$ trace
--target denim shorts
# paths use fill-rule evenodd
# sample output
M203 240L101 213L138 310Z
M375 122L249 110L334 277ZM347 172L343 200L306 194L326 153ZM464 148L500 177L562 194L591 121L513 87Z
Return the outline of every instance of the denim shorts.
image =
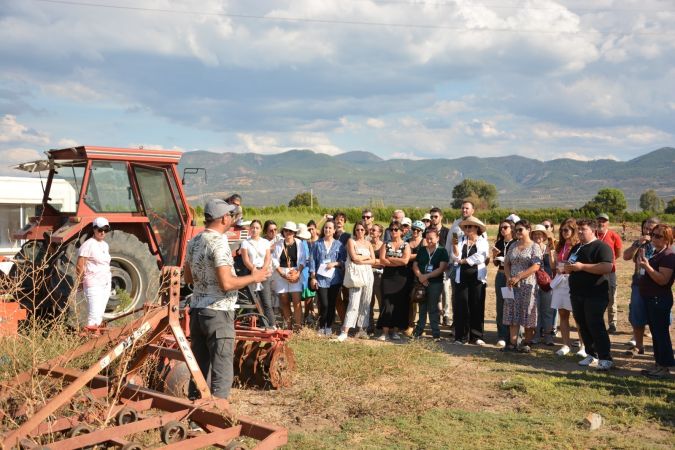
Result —
M631 296L629 306L629 321L633 327L643 327L647 325L648 321L647 307L645 301L640 294L638 285L636 281L637 277L634 276L634 281L631 286Z

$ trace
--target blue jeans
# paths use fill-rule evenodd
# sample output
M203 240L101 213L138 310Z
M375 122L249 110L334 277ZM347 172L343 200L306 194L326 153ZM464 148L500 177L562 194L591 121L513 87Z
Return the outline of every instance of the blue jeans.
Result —
M426 301L419 303L419 320L414 331L414 336L420 336L424 330L426 323L427 315L428 313L433 338L440 338L440 312L438 306L438 302L443 291L443 283L434 283L430 282L426 290Z
M551 309L552 291L546 292L539 288L537 295L538 320L537 327L537 332L535 336L539 335L540 329L545 334L549 334L553 328L555 316L555 310Z
M647 307L648 322L652 335L654 354L656 364L663 367L671 367L675 366L675 359L673 355L672 343L669 332L669 318L673 303L673 296L671 291L669 295L665 295L661 297L648 297L644 299Z
M501 290L502 287L506 287L506 277L504 271L502 270L497 272L495 279L496 305L496 320L498 340L509 341L509 326L503 324L503 313L504 301Z

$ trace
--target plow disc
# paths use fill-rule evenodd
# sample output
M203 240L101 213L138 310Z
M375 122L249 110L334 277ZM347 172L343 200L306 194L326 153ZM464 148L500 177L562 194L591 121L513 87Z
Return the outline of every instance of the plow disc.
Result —
M292 379L292 374L296 368L295 356L291 348L287 346L281 341L248 340L242 339L236 341L234 356L234 375L241 385L265 388L271 387L276 389L290 386Z
M229 448L238 446L242 439L258 450L275 449L287 442L287 432L284 428L232 413L226 400L213 397L192 353L179 322L179 268L167 267L163 271L165 287L162 305L149 305L144 316L122 327L108 329L98 337L85 342L76 349L7 380L0 385L0 421L9 426L0 433L0 448L67 450L100 447L134 449L163 447L185 450L214 446ZM135 380L140 379L146 363L158 357L172 360L171 368L184 367L173 378L177 392L169 394L139 385ZM16 394L18 387L42 385L44 397L31 402L17 401ZM86 369L66 367L66 363L94 351L98 352L98 360ZM200 394L199 399L189 400L180 390L192 379ZM168 334L176 345L168 348L162 345ZM112 363L119 363L120 372L108 371Z

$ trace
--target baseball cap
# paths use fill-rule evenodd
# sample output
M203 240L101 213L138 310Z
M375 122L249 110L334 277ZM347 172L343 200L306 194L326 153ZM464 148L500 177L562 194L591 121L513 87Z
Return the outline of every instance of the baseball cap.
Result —
M93 222L93 227L95 228L99 228L110 227L109 222L105 217L97 217Z
M426 226L422 221L418 220L416 220L416 221L412 223L412 228L424 231L426 227Z
M609 221L609 216L605 213L601 213L596 216L596 220L599 219L603 219Z
M400 223L402 225L406 225L411 226L412 224L412 220L410 218L406 217L402 219Z
M226 215L226 214L230 214L239 210L239 206L229 204L221 199L210 199L206 204L204 210L204 215L206 220L211 221L222 217Z

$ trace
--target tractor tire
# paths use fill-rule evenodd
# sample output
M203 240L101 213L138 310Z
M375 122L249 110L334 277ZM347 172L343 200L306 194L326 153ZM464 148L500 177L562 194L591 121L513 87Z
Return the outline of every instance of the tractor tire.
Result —
M22 306L25 309L34 315L43 316L54 312L50 304L42 300L44 298L45 278L47 264L44 258L46 253L46 246L44 241L34 240L26 242L14 258L15 263L10 270L8 276L9 289Z
M120 230L113 230L106 237L111 258L112 285L111 294L103 320L110 320L130 312L140 307L147 301L154 301L158 295L160 284L160 273L156 256L152 255L148 246L133 235ZM64 248L52 261L48 278L53 300L65 312L67 323L75 329L86 325L88 309L87 301L82 290L73 291L79 247L87 240L85 236L68 243ZM130 299L120 298L117 289L124 290Z

